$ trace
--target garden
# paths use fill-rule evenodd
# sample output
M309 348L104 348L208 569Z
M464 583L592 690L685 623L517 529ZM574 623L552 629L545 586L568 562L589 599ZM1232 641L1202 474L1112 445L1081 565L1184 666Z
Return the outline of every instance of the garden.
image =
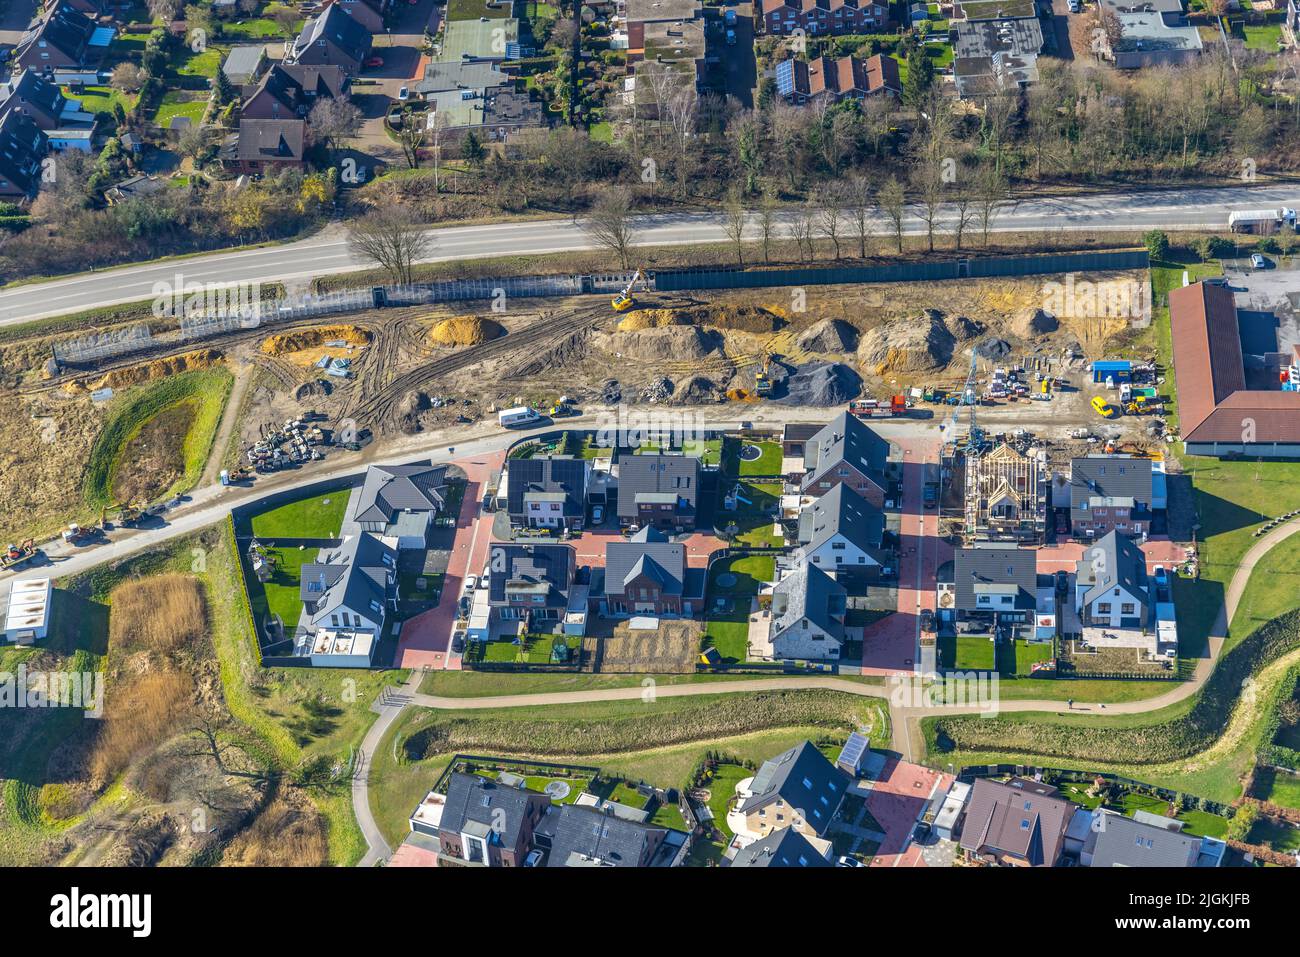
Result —
M706 598L705 648L714 647L727 665L739 663L748 659L748 629L751 604L763 584L772 580L775 575L775 557L769 554L752 554L733 556L715 561L710 567Z
M719 507L715 524L732 536L738 545L754 548L779 548L785 544L784 536L776 529L777 515L782 489L781 482L762 482L742 480L736 483L723 482L719 490ZM730 499L734 501L734 509L728 509L725 503Z
M1054 646L1051 642L1038 643L1021 640L994 642L984 636L941 636L937 641L940 669L964 671L997 671L1002 678L1030 675L1035 664L1051 660Z
M308 497L271 508L253 515L250 520L252 534L259 539L270 541L281 539L335 539L339 537L351 491L345 488Z

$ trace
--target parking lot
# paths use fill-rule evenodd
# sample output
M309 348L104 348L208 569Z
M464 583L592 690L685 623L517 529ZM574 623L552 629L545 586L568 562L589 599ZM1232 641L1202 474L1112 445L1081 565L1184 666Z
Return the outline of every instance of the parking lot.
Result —
M1268 265L1262 269L1253 269L1248 258L1224 261L1224 273L1235 295L1240 325L1248 389L1271 389L1277 387L1279 365L1293 363L1300 337L1300 261L1271 255L1266 257Z

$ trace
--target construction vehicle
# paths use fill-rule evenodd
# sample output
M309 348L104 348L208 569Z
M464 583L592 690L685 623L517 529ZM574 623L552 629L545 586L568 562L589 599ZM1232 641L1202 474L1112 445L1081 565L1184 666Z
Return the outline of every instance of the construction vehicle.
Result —
M763 356L759 370L755 374L755 392L760 397L770 397L772 390L772 382L770 374L771 354L765 352Z
M1104 418L1109 419L1118 417L1119 411L1116 407L1107 402L1104 396L1094 396L1091 401L1091 405L1094 410Z
M18 545L9 544L0 556L0 570L6 571L19 567L34 558L38 552L34 540L30 538Z
M637 269L627 287L610 301L612 308L617 312L625 312L631 309L636 305L636 301L633 297L632 293L637 284L641 283L643 289L648 290L648 284L642 270Z
M65 543L76 546L83 545L97 538L101 531L101 526L84 527L72 522L62 534L62 538Z
M121 503L110 507L117 512L117 523L125 527L133 527L139 524L147 515L147 502L141 502L133 504ZM105 524L106 512L101 518L101 525Z

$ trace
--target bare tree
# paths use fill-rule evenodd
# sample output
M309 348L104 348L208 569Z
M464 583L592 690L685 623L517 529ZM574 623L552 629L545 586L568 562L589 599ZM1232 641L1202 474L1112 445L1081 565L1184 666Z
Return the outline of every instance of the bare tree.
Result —
M360 132L363 118L360 109L346 98L321 98L310 110L308 127L316 138L327 143L332 152L336 152L341 149L345 141L354 137Z
M892 225L898 254L903 253L903 222L906 211L906 200L904 188L897 178L891 175L879 191L877 197L882 211Z
M986 167L982 172L977 183L974 201L977 218L981 228L983 245L987 247L989 243L989 236L992 223L998 212L1009 204L1009 188L1006 180L995 167Z
M293 37L298 20L298 12L293 6L281 5L270 11L270 17L285 37Z
M632 223L631 210L631 196L625 188L611 187L605 189L599 194L588 215L581 223L583 229L596 245L607 250L617 256L623 269L629 269L630 253L635 233Z
M152 18L165 24L175 20L181 8L182 0L148 0L147 7Z
M976 219L975 192L965 181L957 184L955 191L951 193L950 202L955 214L953 229L955 249L960 251L962 247L963 237L966 231Z
M375 209L354 222L349 233L349 244L355 254L383 269L396 284L407 285L413 281L413 268L415 263L427 257L434 246L433 237L407 207L387 205Z
M137 65L128 61L124 61L115 66L111 74L110 83L114 89L124 92L133 93L139 91L145 82L146 77L144 71Z
M858 243L860 258L866 259L867 240L870 235L870 228L872 208L872 191L869 179L862 175L855 175L848 180L842 192L844 205Z
M774 189L770 187L763 191L758 211L758 223L761 234L764 262L770 262L770 254L771 244L775 234L778 199Z
M935 236L939 226L939 217L944 197L944 184L939 167L922 166L917 168L913 183L916 191L915 209L925 225L928 251L933 252L935 247Z
M840 244L840 231L842 214L839 191L834 185L828 185L819 191L817 198L817 226L819 230L832 244L835 259L839 260L841 251Z
M817 207L811 202L798 207L791 221L790 231L797 244L801 261L812 261L815 257L814 243L817 218Z
M728 196L723 207L723 230L733 245L737 256L738 264L743 266L744 262L743 257L744 235L747 221L747 211L740 194L740 190L733 190Z

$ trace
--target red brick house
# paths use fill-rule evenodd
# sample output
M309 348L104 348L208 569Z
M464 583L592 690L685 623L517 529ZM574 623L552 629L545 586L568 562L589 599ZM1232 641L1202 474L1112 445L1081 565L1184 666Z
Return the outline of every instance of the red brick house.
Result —
M883 507L889 483L886 473L891 451L890 444L855 416L844 411L804 444L804 474L800 485L804 495L821 496L840 483L846 484L876 508Z
M96 24L92 19L70 8L61 6L46 15L21 38L14 50L11 60L14 70L25 68L41 72L51 72L57 69L79 69L97 64L106 50L105 46L92 47L90 41L96 30Z
M866 60L851 56L837 58L821 57L811 60L787 60L777 65L777 89L791 102L800 104L824 98L834 102L847 98L861 99L878 94L888 93L897 96L901 95L901 83L897 60L878 54Z
M684 545L672 542L661 532L647 525L626 541L616 540L606 545L602 613L613 618L630 615L677 616L690 617L703 607L703 570L692 571L686 566Z
M223 168L235 175L252 175L289 169L301 169L305 168L306 123L301 119L271 120L255 119L242 119L237 133L227 138L222 147L220 157Z
M450 781L437 833L441 850L439 864L499 867L520 867L533 844L534 831L550 805L550 798L543 794L506 786L478 775L455 772Z
M349 76L337 65L316 66L296 64L276 64L264 75L254 91L245 101L241 109L241 118L269 120L304 118L320 99L331 99L346 95L350 85Z
M881 32L887 30L891 24L887 4L870 0L763 0L760 31L772 35L790 35L799 29L809 36Z

